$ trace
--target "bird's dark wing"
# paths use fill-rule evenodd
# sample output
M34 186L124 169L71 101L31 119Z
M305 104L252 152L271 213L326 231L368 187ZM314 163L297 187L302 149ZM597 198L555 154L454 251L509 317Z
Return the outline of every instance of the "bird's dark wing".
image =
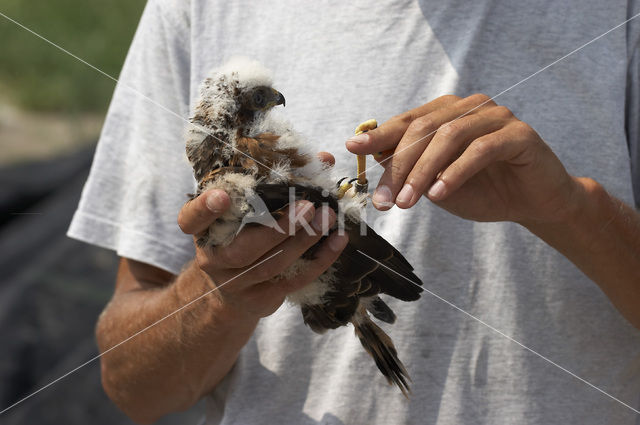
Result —
M297 184L287 183L259 183L254 191L261 197L271 212L280 210L289 204L291 195L290 188L294 188L294 196L295 200L307 200L313 203L315 207L319 207L325 204L337 211L338 207L338 203L336 198L330 194L323 195L321 188L310 187Z
M354 223L346 226L349 232L349 244L338 260L348 266L340 269L341 273L352 275L350 277L355 278L360 275L374 287L368 291L374 294L384 293L404 301L413 301L420 298L422 281L414 274L412 266L399 251L367 225L360 229L358 224Z
M351 322L362 345L374 360L377 367L390 383L396 385L407 398L410 392L408 373L399 358L391 338L370 319L368 312L379 320L391 323L395 322L395 315L389 307L378 295L383 293L405 301L413 301L420 297L422 281L413 273L413 268L400 252L367 226L347 220L344 227L349 236L349 242L334 265L336 281L328 292L323 295L321 304L302 304L301 309L304 321L313 331L320 333L343 326ZM294 200L305 199L310 201L317 207L325 204L338 212L338 203L336 197L317 188L285 183L283 184L258 184L256 191L270 211L284 211L284 207ZM312 258L322 239L304 254L304 258Z
M337 282L332 291L326 294L324 305L303 306L303 316L306 322L315 332L323 332L327 329L334 329L348 323L356 310L359 298L374 297L368 308L369 312L382 321L393 322L395 316L391 310L377 295L386 294L404 301L415 301L420 297L422 281L413 273L413 268L400 252L368 226L364 225L361 229L359 224L347 220L344 227L349 236L349 242L335 264ZM290 188L294 188L295 200L306 199L318 207L325 204L337 211L338 203L334 195L323 193L322 189L293 184L264 184L257 185L256 192L263 200L270 211L281 211L289 204L291 195ZM319 243L304 254L308 258L312 256Z

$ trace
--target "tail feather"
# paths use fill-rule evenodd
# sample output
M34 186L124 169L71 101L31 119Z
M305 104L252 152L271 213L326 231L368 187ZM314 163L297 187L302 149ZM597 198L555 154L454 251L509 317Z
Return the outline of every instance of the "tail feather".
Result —
M395 384L402 392L405 397L409 398L410 390L408 383L410 378L404 366L397 356L397 352L391 338L379 327L370 319L367 313L363 311L359 311L352 322L354 324L355 332L364 348L373 358L378 368L387 379L390 384Z
M377 297L372 298L366 307L369 312L377 319L390 324L394 323L396 319L396 316L392 309L380 298L376 296Z

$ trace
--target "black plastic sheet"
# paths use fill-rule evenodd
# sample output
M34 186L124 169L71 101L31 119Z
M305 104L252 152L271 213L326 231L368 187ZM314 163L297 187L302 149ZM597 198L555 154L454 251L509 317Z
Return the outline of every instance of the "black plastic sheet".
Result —
M94 335L94 327L98 316L112 294L118 260L115 253L69 239L65 234L76 206L92 160L93 148L50 160L0 169L0 341L0 411L98 355ZM3 424L128 424L133 423L115 407L103 392L100 382L99 360L96 360L1 415L0 420ZM171 415L160 420L158 424L195 424L200 422L202 409L196 408L186 413Z

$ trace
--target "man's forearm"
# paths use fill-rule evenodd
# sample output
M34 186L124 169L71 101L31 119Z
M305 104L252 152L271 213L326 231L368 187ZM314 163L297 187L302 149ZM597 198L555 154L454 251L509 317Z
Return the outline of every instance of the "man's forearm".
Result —
M570 222L553 224L522 223L531 231L563 254L576 265L599 286L625 318L640 329L640 214L619 200L611 196L593 179L579 178L575 180L581 186L579 207Z
M240 350L250 337L257 323L257 319L247 318L225 307L214 292L195 302L174 315L166 317L213 288L209 279L192 263L169 286L123 292L115 296L99 319L97 333L100 350L104 352L156 322L162 320L101 357L103 386L117 405L135 420L141 422L150 422L169 412L184 409L196 402L202 395L212 390L232 367Z

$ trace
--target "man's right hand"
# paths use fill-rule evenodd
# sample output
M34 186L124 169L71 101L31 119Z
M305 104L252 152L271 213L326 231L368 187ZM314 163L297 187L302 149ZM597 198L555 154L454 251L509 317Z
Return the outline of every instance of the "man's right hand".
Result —
M256 319L270 315L281 305L288 293L298 290L315 279L333 264L348 241L348 237L336 232L326 239L316 252L315 257L303 271L293 277L283 278L277 277L299 258L303 253L320 240L337 219L334 211L325 206L316 210L311 202L299 201L294 205L290 205L294 210L282 216L277 222L280 229L285 229L284 233L272 228L261 226L245 227L228 246L196 247L196 263L213 287L220 289L213 292L224 306L247 319ZM231 206L229 197L223 190L211 189L185 204L179 213L178 223L183 232L194 236L194 240ZM313 230L312 235L307 230L306 222Z
M129 416L139 423L151 423L167 413L187 408L214 389L233 366L242 348L250 338L260 318L273 313L281 304L287 294L311 282L334 262L347 242L346 235L329 237L316 252L316 258L297 276L285 279L275 279L322 237L322 217L327 228L335 221L335 213L329 209L314 209L311 203L304 201L294 206L299 217L298 228L303 224L318 230L312 235L304 231L282 233L264 226L246 227L227 247L196 247L196 259L175 276L151 265L128 259L122 259L113 298L100 317L96 330L99 348L103 353L127 339L127 343L101 358L103 387L111 399ZM183 231L194 236L201 233L230 207L230 199L224 191L210 190L184 205L179 215L179 224ZM277 224L288 231L293 225L287 213ZM192 303L208 292L212 292L200 301ZM188 304L188 311L181 311Z

